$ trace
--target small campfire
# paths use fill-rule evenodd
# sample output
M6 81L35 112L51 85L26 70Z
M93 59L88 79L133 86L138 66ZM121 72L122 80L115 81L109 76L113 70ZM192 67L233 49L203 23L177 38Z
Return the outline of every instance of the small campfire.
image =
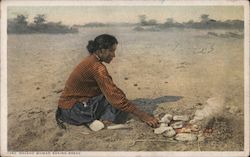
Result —
M161 134L166 137L171 138L173 138L178 141L194 141L198 140L198 138L202 136L206 136L212 133L213 131L213 125L214 119L204 127L200 126L202 125L193 124L191 118L186 115L177 115L165 114L160 120L160 125L158 128L154 129L154 133L157 134Z

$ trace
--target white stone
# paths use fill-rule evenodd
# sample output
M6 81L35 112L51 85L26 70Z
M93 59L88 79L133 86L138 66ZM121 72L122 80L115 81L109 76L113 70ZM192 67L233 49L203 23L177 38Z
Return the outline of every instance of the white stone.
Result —
M169 127L161 127L154 129L154 133L157 134L161 134L165 132L168 128Z
M175 138L176 140L181 141L196 141L198 139L196 135L187 133L180 133L176 135Z
M164 123L160 123L160 127L168 127L168 124Z
M192 125L191 130L195 132L198 132L200 129L201 128L197 125Z
M177 116L173 116L173 120L178 121L189 121L190 120L188 116L184 115L185 116L175 115Z
M101 121L97 120L93 121L89 126L89 128L93 131L98 131L104 128L105 127L103 123Z
M170 123L171 119L172 121L173 116L170 114L166 114L161 118L160 122L164 123L168 123L166 124Z
M163 135L167 137L171 137L175 136L176 132L175 131L172 127L167 127L167 129L164 133Z
M176 122L172 124L171 123L171 127L173 127L175 129L182 128L183 126L183 122L181 121L177 122Z
M189 128L181 128L181 129L177 131L180 133L191 133L193 131Z

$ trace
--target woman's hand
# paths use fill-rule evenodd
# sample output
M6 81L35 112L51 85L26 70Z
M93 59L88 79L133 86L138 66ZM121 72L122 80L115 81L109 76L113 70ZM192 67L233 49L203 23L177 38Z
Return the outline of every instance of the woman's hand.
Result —
M148 120L141 120L145 122L150 126L154 128L158 127L159 123L157 119L151 116Z
M154 117L150 115L145 112L142 111L138 109L134 110L132 113L135 115L141 120L150 126L156 128L154 127L158 127L159 123L157 119Z

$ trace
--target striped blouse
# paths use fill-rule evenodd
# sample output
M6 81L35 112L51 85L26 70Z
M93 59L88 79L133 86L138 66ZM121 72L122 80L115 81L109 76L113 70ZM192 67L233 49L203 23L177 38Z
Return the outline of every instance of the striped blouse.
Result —
M65 85L65 87L60 97L58 104L59 107L65 109L69 109L73 107L77 102L84 102L88 101L88 99L98 95L103 94L111 105L115 106L114 107L126 112L131 112L135 110L135 105L128 101L124 92L115 85L104 64L94 55L89 55L78 64L69 77Z

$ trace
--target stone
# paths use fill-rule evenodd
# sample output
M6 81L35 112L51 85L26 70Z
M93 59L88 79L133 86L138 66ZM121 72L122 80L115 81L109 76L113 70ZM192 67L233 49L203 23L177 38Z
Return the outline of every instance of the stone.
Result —
M180 141L184 141L182 142L189 141L196 141L198 138L196 135L187 133L180 133L175 136L175 140Z
M189 128L181 128L180 133L191 133L191 129Z
M175 136L176 132L175 131L172 127L167 127L167 129L164 133L163 136L167 137L171 137Z
M103 123L101 121L97 120L93 121L89 126L89 128L93 131L98 131L104 128L105 127Z
M177 128L176 130L175 128L176 134L177 134L181 133L182 129L183 128Z
M169 124L172 119L174 117L170 114L165 114L161 119L159 122L166 123L168 124L168 122Z
M177 122L176 122L172 124L171 123L171 127L173 127L175 129L182 128L183 126L183 122L181 121Z
M188 116L184 115L185 116L181 116L175 115L177 116L173 116L173 120L178 121L189 121L190 120Z
M161 134L165 132L167 129L168 131L168 127L160 127L155 129L154 128L154 133L157 134Z
M198 132L200 129L201 128L197 125L192 125L191 127L191 131L196 132Z
M160 123L160 127L168 127L168 124L164 123Z

